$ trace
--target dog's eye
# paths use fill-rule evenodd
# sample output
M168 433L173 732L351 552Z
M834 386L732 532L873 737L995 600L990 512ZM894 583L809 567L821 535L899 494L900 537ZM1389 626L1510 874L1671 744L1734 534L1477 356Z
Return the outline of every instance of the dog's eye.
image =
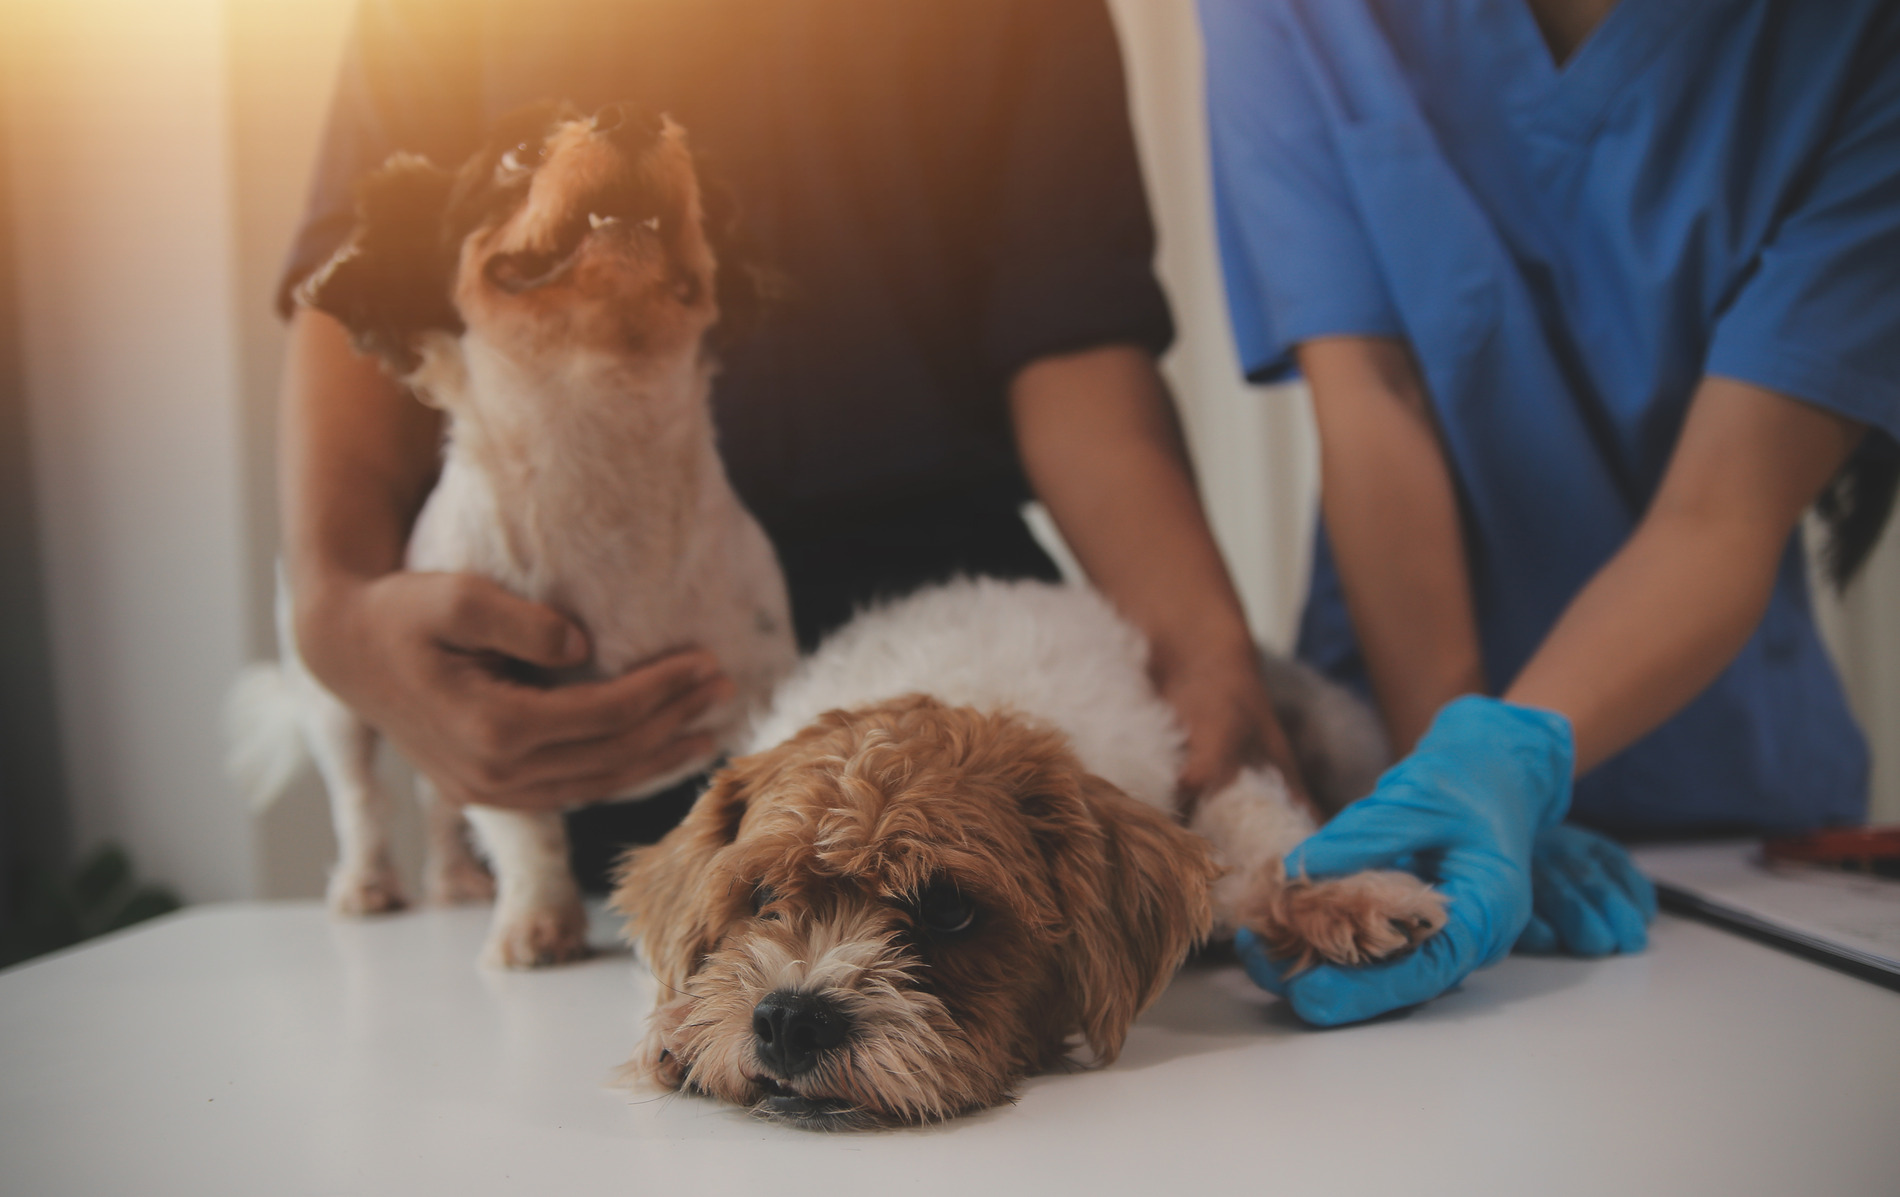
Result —
M779 893L769 885L760 884L752 893L752 912L755 917L774 919L779 917L777 913L768 912L767 908L779 901Z
M926 930L937 936L952 936L968 931L976 923L977 907L950 882L935 882L928 886L918 897L915 904L918 920Z
M546 154L545 145L523 141L503 154L499 164L504 171L512 173L528 171L545 158Z

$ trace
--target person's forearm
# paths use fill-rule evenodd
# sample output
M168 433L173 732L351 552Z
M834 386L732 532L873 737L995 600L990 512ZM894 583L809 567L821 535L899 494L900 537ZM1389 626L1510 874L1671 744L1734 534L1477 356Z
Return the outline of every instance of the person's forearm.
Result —
M1253 651L1243 609L1210 530L1194 484L1175 410L1150 355L1133 347L1110 347L1042 360L1024 369L1013 384L1010 402L1019 451L1029 480L1089 578L1148 636L1161 666L1184 654Z
M1174 407L1150 353L1133 347L1107 347L1038 361L1022 370L1012 384L1010 400L1018 447L1027 474L1090 580L1150 640L1150 671L1163 698L1173 707L1186 737L1177 798L1188 806L1227 783L1241 768L1270 762L1279 769L1296 801L1305 801L1305 784L1272 705L1245 615L1198 498Z
M1486 691L1455 489L1418 373L1403 343L1385 338L1340 338L1312 340L1298 347L1298 361L1312 391L1320 437L1322 510L1352 622L1394 750L1403 755L1419 739L1440 707L1459 695Z
M1512 701L1559 711L1572 723L1578 773L1583 773L1653 729L1690 701L1730 663L1755 630L1769 602L1782 553L1801 514L1852 451L1862 429L1832 414L1739 382L1710 378L1700 388L1663 485L1636 533L1574 600L1504 697Z
M1777 538L1740 522L1678 515L1647 519L1634 536L1575 599L1542 647L1504 696L1509 701L1556 710L1571 720L1580 775L1662 722L1701 691L1741 649L1766 608L1786 530Z
M333 587L365 581L401 568L410 528L434 480L439 461L440 417L382 372L377 363L354 352L342 326L325 314L306 310L293 317L282 393L280 450L284 553L300 611L326 602Z

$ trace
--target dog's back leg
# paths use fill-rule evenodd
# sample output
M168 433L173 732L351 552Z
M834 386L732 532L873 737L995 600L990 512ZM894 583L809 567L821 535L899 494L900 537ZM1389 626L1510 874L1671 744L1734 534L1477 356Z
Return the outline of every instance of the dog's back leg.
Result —
M364 915L400 910L406 903L389 851L390 798L374 771L377 734L305 672L300 679L302 723L307 746L327 788L339 854L327 890L328 905L339 915Z
M390 855L391 802L374 769L377 734L319 682L302 661L297 641L290 590L282 562L278 562L275 619L279 639L281 678L304 742L326 786L339 855L327 888L328 905L334 913L354 916L387 912L402 909L407 903Z
M494 871L498 890L496 908L481 962L495 968L530 968L581 959L588 955L585 912L570 868L565 824L559 813L526 813L472 805L464 810Z
M423 870L424 900L433 906L490 903L495 898L495 885L492 875L473 849L469 839L470 831L461 809L443 799L432 782L418 773L416 780L416 795L423 812L425 824L425 850Z
M1370 792L1380 773L1390 764L1391 752L1376 711L1358 695L1302 663L1262 651L1261 660L1267 686L1309 792L1327 817Z

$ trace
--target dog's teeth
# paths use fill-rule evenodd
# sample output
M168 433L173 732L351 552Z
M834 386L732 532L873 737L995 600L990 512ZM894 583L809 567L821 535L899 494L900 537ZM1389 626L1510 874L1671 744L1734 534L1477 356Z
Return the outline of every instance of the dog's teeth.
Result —
M609 226L618 223L618 217L604 216L594 213L590 213L588 218L591 229L598 230Z

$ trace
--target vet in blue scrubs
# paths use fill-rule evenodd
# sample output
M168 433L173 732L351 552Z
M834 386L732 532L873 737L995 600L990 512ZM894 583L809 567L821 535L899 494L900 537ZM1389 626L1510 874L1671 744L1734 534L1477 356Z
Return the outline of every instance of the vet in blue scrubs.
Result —
M1525 0L1202 0L1221 249L1235 331L1250 378L1284 377L1297 342L1330 334L1404 337L1425 376L1461 497L1487 676L1500 688L1520 671L1573 597L1634 531L1666 468L1696 382L1711 373L1766 387L1870 424L1876 437L1900 438L1900 3L1884 0L1622 0L1565 66L1555 65ZM1869 756L1814 626L1799 543L1789 544L1765 619L1732 665L1693 704L1576 785L1572 817L1620 831L1730 827L1797 828L1863 818ZM1336 676L1364 679L1337 576L1323 542L1301 631L1300 654Z

